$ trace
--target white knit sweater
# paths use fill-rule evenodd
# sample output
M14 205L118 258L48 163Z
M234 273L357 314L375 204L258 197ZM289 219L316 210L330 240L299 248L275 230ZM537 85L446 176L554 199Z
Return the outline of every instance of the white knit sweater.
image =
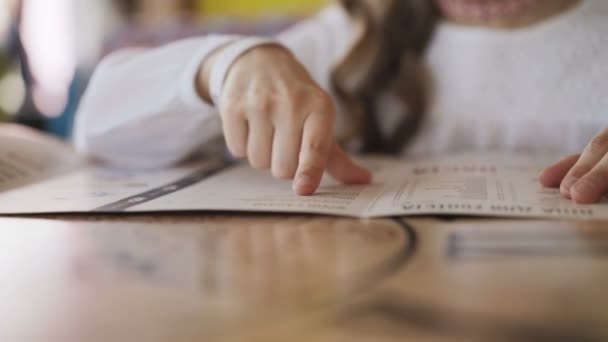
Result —
M516 30L500 30L444 23L440 25L426 57L433 77L434 88L431 107L420 132L413 142L404 152L407 157L467 151L530 151L556 153L577 153L602 129L608 127L608 0L583 0L576 8L542 23ZM98 68L82 101L77 119L74 139L78 148L93 156L118 165L130 167L161 167L181 160L222 134L218 116L214 108L202 101L195 92L194 81L197 68L209 52L233 37L212 35L178 42L157 49L121 51L107 58ZM352 40L352 29L345 13L338 6L330 6L320 14L281 34L278 39L295 54L322 86L329 90L328 75L333 65L345 52ZM342 114L337 127L343 127L348 116ZM391 126L391 116L387 115L384 124ZM385 110L390 114L390 104Z

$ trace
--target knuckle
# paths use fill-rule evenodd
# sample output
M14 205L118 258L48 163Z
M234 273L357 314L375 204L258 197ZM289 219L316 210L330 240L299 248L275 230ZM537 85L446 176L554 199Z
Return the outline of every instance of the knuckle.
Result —
M597 178L603 183L608 183L608 165L603 162L599 162L590 173L590 177L591 175Z
M271 116L269 112L261 108L260 108L255 107L252 111L251 109L247 114L247 120L249 121L264 122L271 120Z
M325 109L329 108L333 108L334 104L333 97L332 99L331 95L317 85L308 85L300 88L297 92L295 98L299 100L303 104L307 103L311 103L318 107L324 108Z
M604 133L602 133L593 138L588 147L589 151L592 153L605 153L608 149L608 134Z
M570 171L570 175L574 176L575 177L580 178L585 175L589 172L591 168L589 166L581 164L576 164Z
M306 86L301 88L289 91L289 92L285 98L289 100L291 106L295 108L301 108L306 105L306 104L309 100L309 93Z
M220 117L225 118L236 118L244 116L243 113L238 106L231 104L227 104L219 108L220 116Z
M250 155L249 158L249 163L251 167L257 170L268 170L270 167L270 162L266 159L268 158L258 157L254 156L256 155Z
M324 170L324 166L317 164L310 164L302 167L301 171L299 173L300 176L304 176L304 177L312 179L313 178L318 177L323 174Z
M322 139L318 137L317 138L309 139L306 144L306 148L312 153L319 156L324 156L328 153L329 149L329 145L325 139Z
M327 128L330 129L331 126L332 128L337 118L337 114L333 107L321 107L319 111L319 114L322 118L327 124Z
M289 92L281 97L280 101L282 109L280 113L281 117L285 117L290 120L298 122L303 122L310 113L309 109L311 101L310 95L305 90L301 89L297 89Z
M330 112L334 112L334 103L332 97L324 91L320 90L317 94L316 96L319 106L325 111Z
M251 114L261 112L261 113L269 111L273 108L274 100L272 95L266 90L256 89L249 92L243 99L243 108L247 108L247 113L251 115Z
M273 101L270 97L266 96L261 96L250 108L252 109L248 111L247 117L251 119L258 119L263 118L265 119L270 117L273 107Z
M584 184L586 189L594 189L592 190L600 189L604 183L604 177L597 173L590 173L577 182L580 184Z
M286 122L300 123L300 124L304 121L306 114L302 111L302 107L294 104L289 104L284 107L284 110L279 111L278 116L280 116L282 122L288 121Z

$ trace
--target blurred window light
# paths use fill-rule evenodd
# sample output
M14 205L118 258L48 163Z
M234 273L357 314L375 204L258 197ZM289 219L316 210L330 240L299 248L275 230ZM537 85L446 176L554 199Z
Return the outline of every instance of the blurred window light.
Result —
M0 111L4 112L10 115L16 114L25 100L26 92L25 84L19 71L16 70L5 75L0 81Z
M73 0L23 0L23 9L21 27L21 33L24 46L27 53L30 67L35 80L35 87L33 91L34 101L39 111L48 116L55 116L61 113L67 102L69 88L76 68L75 37L73 10Z

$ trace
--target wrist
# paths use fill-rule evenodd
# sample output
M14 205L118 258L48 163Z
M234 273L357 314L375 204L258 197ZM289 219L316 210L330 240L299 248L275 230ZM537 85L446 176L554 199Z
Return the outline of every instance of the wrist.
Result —
M268 48L279 48L285 50L279 43L271 39L254 37L250 37L235 41L218 48L209 55L201 65L199 69L196 81L197 90L201 98L208 102L218 106L224 82L231 68L239 59L245 55L255 51L259 51Z
M224 45L219 47L210 53L204 60L199 67L198 72L196 78L196 89L200 97L207 103L212 104L213 102L210 94L209 87L209 82L212 69L221 53L230 43Z

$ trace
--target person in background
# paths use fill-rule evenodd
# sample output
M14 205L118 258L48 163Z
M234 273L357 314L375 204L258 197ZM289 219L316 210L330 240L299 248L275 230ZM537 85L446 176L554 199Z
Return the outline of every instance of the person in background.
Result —
M294 192L301 195L314 194L325 171L344 183L369 183L371 173L355 164L343 150L400 154L406 157L426 156L467 151L525 151L571 155L544 170L539 179L546 186L561 186L562 195L582 203L598 202L608 191L608 6L606 0L342 0L271 40L235 36L213 35L184 40L152 50L123 50L111 55L100 64L81 105L74 139L77 147L94 158L124 167L159 168L178 163L222 134L228 148L237 158L246 158L255 169L269 169L276 178L293 179Z

